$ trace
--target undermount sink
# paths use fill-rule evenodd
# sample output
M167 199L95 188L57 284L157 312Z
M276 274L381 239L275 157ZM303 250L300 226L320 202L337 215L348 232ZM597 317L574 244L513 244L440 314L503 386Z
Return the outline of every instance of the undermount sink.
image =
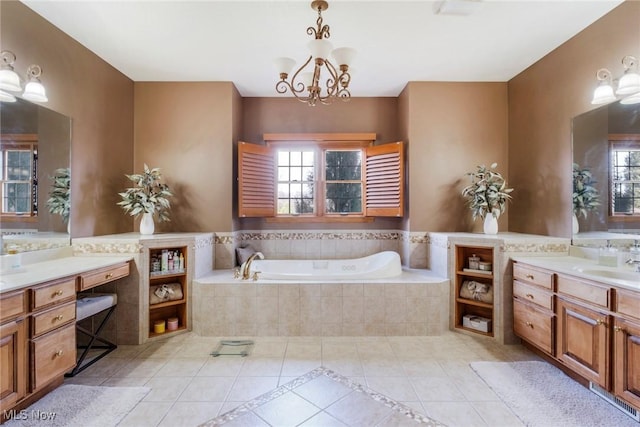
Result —
M621 271L617 271L601 269L579 269L579 271L585 274L590 275L613 279L624 280L640 283L640 273L632 272Z

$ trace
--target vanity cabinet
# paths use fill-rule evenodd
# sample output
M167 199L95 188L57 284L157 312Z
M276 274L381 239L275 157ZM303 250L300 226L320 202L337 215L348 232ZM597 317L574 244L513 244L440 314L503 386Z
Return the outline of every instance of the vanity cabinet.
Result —
M610 383L609 366L611 348L610 344L610 330L611 318L606 314L583 305L573 303L558 297L557 358L562 361L565 365L585 378L595 383L608 390Z
M27 362L26 349L26 322L24 318L18 318L0 326L0 414L13 406L26 395L27 381L27 373L26 366Z
M514 304L514 332L524 341L540 350L551 359L589 381L612 393L619 399L640 410L640 291L635 291L544 269L515 261L513 266L514 276L513 284Z
M555 351L555 328L556 316L554 310L554 304L555 276L545 271L518 264L514 264L514 278L513 285L514 307L514 332L549 355L553 355Z
M129 274L129 262L104 268L34 284L0 293L0 423L13 415L62 383L65 374L76 365L76 291L82 289L83 278L88 277L92 287L109 282Z
M613 325L614 367L614 393L622 399L640 409L640 294L621 290L617 294L617 306Z

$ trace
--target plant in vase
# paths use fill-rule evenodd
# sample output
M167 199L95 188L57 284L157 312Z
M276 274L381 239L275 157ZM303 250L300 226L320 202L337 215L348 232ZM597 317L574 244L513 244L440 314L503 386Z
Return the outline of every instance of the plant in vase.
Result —
M463 189L462 194L466 199L471 210L473 219L479 218L484 219L484 230L485 234L496 234L498 230L497 221L498 216L505 211L507 201L512 198L510 194L514 189L507 187L506 181L499 172L495 171L497 167L497 163L493 163L489 168L483 165L477 167L477 171L467 173L471 178L471 184Z
M144 172L140 174L124 175L135 184L135 187L128 188L123 192L118 194L122 197L122 201L117 203L130 215L136 217L142 214L140 229L140 234L153 234L154 230L153 216L157 213L159 221L170 221L169 217L170 203L168 198L173 196L167 184L161 182L162 177L159 168L150 168L144 163Z
M587 168L581 169L577 163L573 163L573 233L576 234L579 230L578 217L581 216L586 219L589 211L596 210L600 203L598 190L594 187L595 182L591 173Z
M70 168L60 168L55 170L54 174L51 178L53 181L52 188L47 201L47 206L50 213L61 215L64 223L69 225L70 209Z

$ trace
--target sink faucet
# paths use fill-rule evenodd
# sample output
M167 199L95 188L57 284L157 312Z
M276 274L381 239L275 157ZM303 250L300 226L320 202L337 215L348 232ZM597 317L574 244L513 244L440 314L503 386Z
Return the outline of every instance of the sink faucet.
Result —
M260 252L255 252L255 253L251 255L248 259L241 267L241 272L242 280L248 280L250 277L250 266L252 262L256 257L260 259L264 259L264 255Z
M640 273L640 260L638 259L630 258L624 263L631 265L635 264L636 265L636 269L635 271Z

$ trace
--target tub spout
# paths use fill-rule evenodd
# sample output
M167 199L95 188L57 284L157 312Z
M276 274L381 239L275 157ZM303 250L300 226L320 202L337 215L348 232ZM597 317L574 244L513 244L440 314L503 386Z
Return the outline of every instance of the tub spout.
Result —
M255 252L255 253L251 255L245 263L241 266L242 276L242 280L248 280L250 277L250 267L252 262L256 257L260 259L264 259L264 255L260 252Z

